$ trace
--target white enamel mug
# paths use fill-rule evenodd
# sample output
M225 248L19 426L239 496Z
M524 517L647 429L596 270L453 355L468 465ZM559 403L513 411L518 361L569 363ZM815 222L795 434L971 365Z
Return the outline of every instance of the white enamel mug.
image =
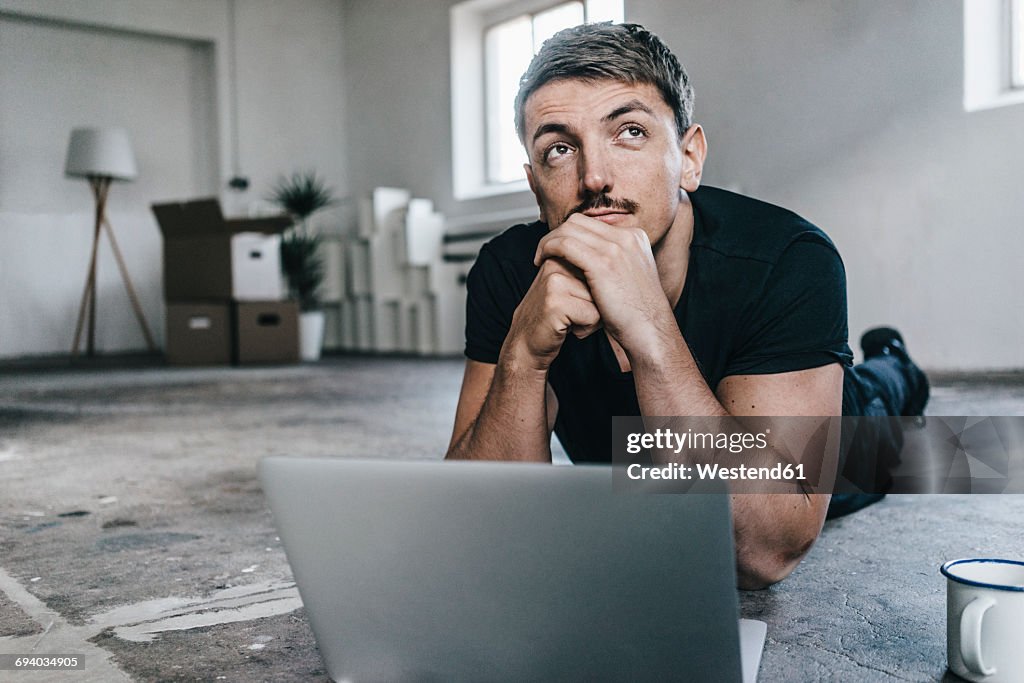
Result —
M964 679L977 683L1024 683L1024 562L998 559L960 559L945 563L940 570L947 579L947 652L949 669Z

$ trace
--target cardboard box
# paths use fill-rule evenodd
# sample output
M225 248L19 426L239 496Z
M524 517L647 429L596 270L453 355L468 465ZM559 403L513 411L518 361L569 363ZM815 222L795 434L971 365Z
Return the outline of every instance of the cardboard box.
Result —
M229 364L232 359L232 330L229 304L168 303L166 314L166 333L165 354L168 363L174 365L194 365Z
M240 365L266 363L293 363L299 361L299 326L298 322L299 310L298 303L293 301L270 301L266 302L238 302L233 305L234 313L234 335L235 343L234 362Z
M255 301L282 300L282 295L280 258L280 235L271 235L249 232L235 233L231 239L231 248L232 298L237 301Z
M217 198L208 198L188 202L153 205L152 208L164 237L163 263L164 277L164 296L166 301L209 300L277 300L281 298L279 234L292 223L288 216L250 219L224 219Z

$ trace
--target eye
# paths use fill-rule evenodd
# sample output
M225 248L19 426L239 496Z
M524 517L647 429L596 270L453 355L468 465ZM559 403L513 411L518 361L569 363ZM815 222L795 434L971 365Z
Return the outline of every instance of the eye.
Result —
M565 143L559 142L548 147L544 154L544 160L547 162L556 162L572 153L573 149L571 146Z
M639 140L647 137L647 131L643 127L636 124L627 124L620 129L618 136L619 139L626 140Z

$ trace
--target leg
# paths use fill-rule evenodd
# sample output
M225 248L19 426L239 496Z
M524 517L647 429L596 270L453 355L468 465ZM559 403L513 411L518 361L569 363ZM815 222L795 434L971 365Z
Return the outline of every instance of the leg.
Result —
M865 334L861 341L866 360L858 366L847 369L844 378L843 411L845 418L841 450L840 472L850 486L848 491L838 485L829 507L828 517L833 518L848 514L879 500L891 485L891 472L899 463L899 455L903 445L902 423L897 416L921 415L928 398L928 381L924 374L908 356L901 335L890 328L877 328Z
M100 179L90 179L90 184L96 204L94 235L86 283L83 293L73 344L71 356L75 358L78 354L81 334L87 311L89 318L89 326L87 335L87 355L91 357L94 352L94 338L96 287L96 273L98 249L103 218L103 203L105 199L105 190Z
M93 357L95 353L95 336L98 286L96 281L97 255L96 250L98 246L104 218L107 195L111 182L111 178L95 177L90 177L90 185L94 195L96 204L95 209L95 232L94 249L91 270L91 292L89 310L89 318L87 338L87 356Z
M862 383L872 385L873 395L883 398L890 415L922 416L929 397L929 383L925 374L911 359L902 337L894 328L881 327L872 329L865 333L860 341L866 361L858 368L864 368Z
M145 338L149 351L154 353L158 350L145 319L142 309L132 283L124 260L109 222L104 219L104 223L111 246L132 306Z
M72 358L78 357L81 335L85 321L87 311L92 302L93 290L95 283L96 251L97 252L99 232L95 231L92 252L88 268L86 281L81 300L80 308L76 326L71 354Z
M844 380L844 385L848 382L852 384L857 396L851 398L850 406L846 404L846 394L844 386L844 415L886 415L895 416L902 415L910 394L910 387L901 363L895 356L883 355L870 358L860 364L849 369Z

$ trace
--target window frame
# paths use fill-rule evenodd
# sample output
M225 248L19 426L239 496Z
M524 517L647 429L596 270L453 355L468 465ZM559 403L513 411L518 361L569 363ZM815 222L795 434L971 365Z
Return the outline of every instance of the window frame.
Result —
M489 110L487 72L487 39L490 32L498 27L518 19L528 18L532 27L537 16L543 13L561 6L573 4L580 5L582 9L584 22L588 21L587 0L532 0L525 3L511 3L485 15L485 23L482 33L484 48L483 58L485 62L482 81L480 86L484 92L482 116L484 123L484 183L488 185L499 186L522 181L503 181L491 177L491 161L497 150L493 149L491 143L491 136L493 132L490 128L491 114ZM530 38L535 41L535 33Z
M1009 15L1008 27L1010 32L1008 39L1010 49L1009 62L1009 84L1011 89L1018 90L1024 89L1024 0L1010 0L1008 9Z
M1021 25L1024 21L1024 0L965 0L963 4L964 48L964 90L963 105L966 112L980 111L1013 104L1024 104L1024 66L1021 53L1024 48L1024 38Z
M488 30L504 22L524 15L533 16L573 0L465 0L450 7L450 58L452 187L454 199L461 201L530 191L526 178L509 182L490 181L488 167L489 159L493 152L489 149L486 93L485 40ZM583 6L585 19L587 15L587 0L578 0Z

